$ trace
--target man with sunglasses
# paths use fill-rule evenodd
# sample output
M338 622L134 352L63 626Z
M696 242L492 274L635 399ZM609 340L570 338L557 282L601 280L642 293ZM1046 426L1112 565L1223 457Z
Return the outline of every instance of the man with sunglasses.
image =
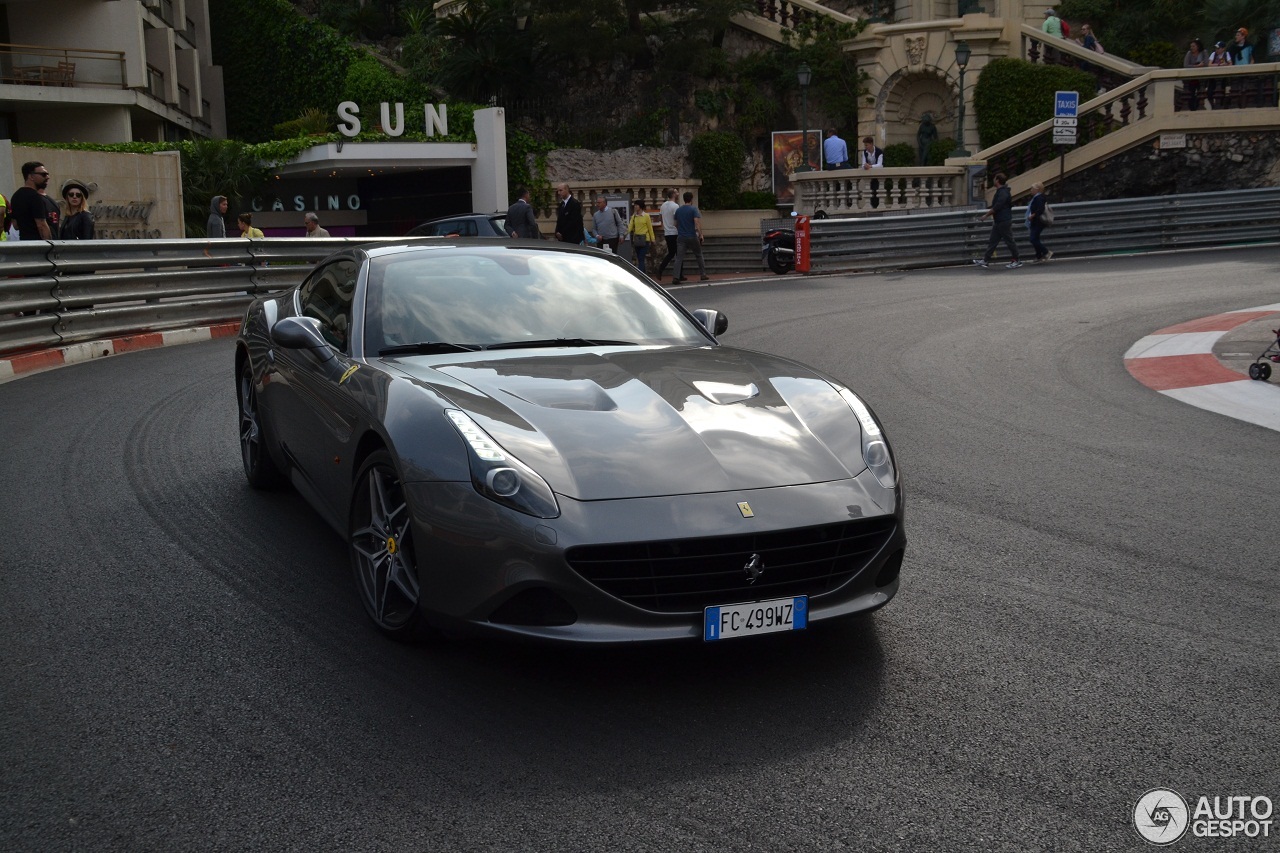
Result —
M59 232L59 210L57 204L42 193L49 183L50 173L43 163L33 161L22 165L21 170L25 184L14 192L10 200L10 215L18 227L20 240L53 240Z

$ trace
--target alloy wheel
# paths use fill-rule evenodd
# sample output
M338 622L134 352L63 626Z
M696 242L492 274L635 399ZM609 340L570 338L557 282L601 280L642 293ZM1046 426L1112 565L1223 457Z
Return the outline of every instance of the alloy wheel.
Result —
M410 629L418 616L419 582L413 548L409 510L400 481L387 455L379 452L367 462L358 478L352 503L350 541L353 569L363 605L378 627L387 633L400 634Z

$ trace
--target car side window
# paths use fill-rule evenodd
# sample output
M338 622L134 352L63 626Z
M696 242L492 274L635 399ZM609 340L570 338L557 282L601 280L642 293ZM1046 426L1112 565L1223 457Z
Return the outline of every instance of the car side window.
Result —
M343 259L331 263L315 271L300 290L299 295L302 315L320 320L323 337L336 349L349 354L352 306L359 266L353 260Z

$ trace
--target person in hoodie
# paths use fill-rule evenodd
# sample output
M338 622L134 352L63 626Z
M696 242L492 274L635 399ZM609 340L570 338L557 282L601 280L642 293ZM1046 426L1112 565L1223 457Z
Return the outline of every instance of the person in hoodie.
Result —
M223 238L227 237L224 217L228 209L228 201L226 197L221 195L215 195L211 201L210 206L210 213L207 223L207 238Z

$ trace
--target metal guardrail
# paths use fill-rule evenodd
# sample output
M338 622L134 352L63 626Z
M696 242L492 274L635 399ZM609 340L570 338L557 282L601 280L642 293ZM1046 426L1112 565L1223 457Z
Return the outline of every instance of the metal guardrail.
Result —
M254 241L233 238L222 240L0 241L0 353L8 354L126 335L238 320L253 295L283 289L299 283L317 261L349 245L398 241L404 238L278 238ZM1280 241L1280 188L1054 204L1055 224L1045 231L1045 241L1059 257L1271 243ZM935 267L966 263L984 252L991 225L971 209L939 213L812 220L810 254L813 272ZM1026 255L1030 254L1021 208L1015 208L1015 236Z
M1271 243L1280 241L1280 188L1257 189L1116 200L1052 204L1055 223L1044 230L1043 239L1057 257L1106 254L1129 254L1153 251ZM990 219L978 220L979 208L943 213L888 217L811 220L811 272L923 268L965 263L984 254L990 231ZM1033 256L1023 222L1025 207L1014 208L1014 234L1024 259Z
M253 295L287 288L300 282L315 262L348 245L387 241L391 238L285 238L253 241L235 238L209 241L184 240L0 241L0 353L12 353L131 334L238 320Z

